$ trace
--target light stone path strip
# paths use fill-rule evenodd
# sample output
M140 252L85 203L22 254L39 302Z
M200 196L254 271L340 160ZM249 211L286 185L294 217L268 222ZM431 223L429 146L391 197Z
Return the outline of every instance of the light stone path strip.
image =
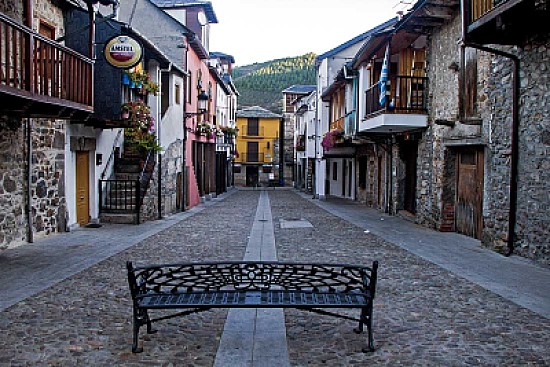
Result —
M238 366L250 366L254 367L277 366L285 367L290 365L286 336L286 329L284 319L284 310L280 309L231 309L228 314L214 364L215 367ZM251 231L244 258L245 261L259 260L264 261L277 261L273 223L268 192L262 191L259 200L255 219Z

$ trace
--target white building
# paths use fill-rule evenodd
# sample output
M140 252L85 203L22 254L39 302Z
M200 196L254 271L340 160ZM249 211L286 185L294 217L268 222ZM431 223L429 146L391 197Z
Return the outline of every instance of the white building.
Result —
M324 154L321 144L324 134L328 133L331 120L329 102L322 101L321 97L325 91L333 82L338 73L346 63L352 60L363 44L370 36L391 24L395 20L390 20L356 37L321 55L316 58L317 83L316 104L316 126L314 134L316 138L315 171L315 198L325 199L327 195L333 195L354 198L354 189L348 190L343 196L343 187L350 187L342 182L343 177L350 177L349 173L355 166L353 149L339 151L336 147L330 155L340 157L331 159L328 154ZM351 178L355 177L352 171ZM344 165L350 168L345 169ZM345 175L341 174L346 171Z

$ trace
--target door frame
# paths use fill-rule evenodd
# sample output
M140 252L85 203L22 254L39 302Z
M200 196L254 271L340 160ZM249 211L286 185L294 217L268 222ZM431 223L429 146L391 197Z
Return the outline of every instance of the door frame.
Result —
M78 204L79 198L78 200L79 186L80 180L78 179L79 175L79 155L86 155L87 157L86 161L87 161L86 183L87 189L87 199L88 217L85 224L90 223L91 217L91 211L92 207L91 202L92 195L91 190L92 190L92 186L90 182L90 171L92 167L90 160L91 155L90 151L84 150L75 151L75 214L75 222L80 225L82 225L79 216Z
M476 208L478 214L474 226L474 233L473 237L481 240L483 231L483 208L485 173L485 151L483 146L473 146L471 147L462 147L456 150L455 165L456 165L455 174L456 175L455 180L456 189L455 194L455 229L458 233L458 219L456 214L456 210L459 199L459 186L461 158L463 153L472 152L475 154L476 179L476 189L477 193Z

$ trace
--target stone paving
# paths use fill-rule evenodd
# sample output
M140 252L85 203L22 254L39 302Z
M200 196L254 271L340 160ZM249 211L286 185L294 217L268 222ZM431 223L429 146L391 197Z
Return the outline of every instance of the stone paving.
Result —
M366 345L366 336L353 333L354 323L293 310L286 310L287 339L292 366L351 366L380 365L457 366L472 365L495 366L516 366L521 365L550 366L550 321L540 316L412 254L322 210L317 206L305 200L298 200L295 193L278 191L270 194L274 223L291 218L303 218L312 223L315 228L282 229L275 224L275 237L280 260L369 264L374 260L380 261L379 282L374 311L374 331L376 351L372 354L364 354L359 350Z
M154 324L159 333L151 335L143 333L141 338L144 342L144 352L140 354L131 354L131 305L125 271L125 261L130 260L140 263L157 263L178 261L219 260L239 260L243 258L249 229L251 228L259 196L259 192L244 192L230 196L187 219L100 263L53 286L46 290L11 307L0 313L0 366L11 366L212 366L227 311L222 309L167 321ZM134 227L128 226L130 232Z
M338 262L369 264L375 259L381 261L380 278L374 313L374 333L377 350L369 355L360 351L366 344L366 335L353 334L354 322L291 310L285 311L291 366L355 366L376 365L463 366L467 365L500 366L550 366L550 321L444 269L375 236L325 211L291 191L269 191L279 260ZM243 259L260 192L241 191L119 253L39 293L0 312L0 366L213 366L227 311L218 310L156 323L159 333L152 335L142 334L144 353L131 354L131 303L126 280L125 261L130 259L139 263L156 262ZM293 220L302 218L310 222L314 228L280 228L281 220Z

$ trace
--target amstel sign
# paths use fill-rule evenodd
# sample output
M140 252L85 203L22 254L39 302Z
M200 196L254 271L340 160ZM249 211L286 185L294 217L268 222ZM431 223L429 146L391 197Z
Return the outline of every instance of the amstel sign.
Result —
M135 39L129 36L123 35L119 35L111 38L106 42L104 49L104 54L108 63L117 68L128 69L133 67L141 61L143 53L141 44Z

